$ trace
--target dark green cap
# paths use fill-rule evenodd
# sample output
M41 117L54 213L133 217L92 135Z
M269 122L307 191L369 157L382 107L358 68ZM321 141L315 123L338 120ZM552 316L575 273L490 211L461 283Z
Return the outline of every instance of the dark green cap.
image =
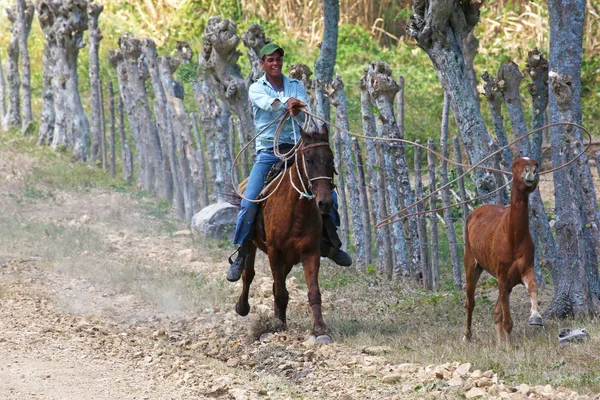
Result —
M261 59L265 56L270 55L277 51L279 51L283 57L284 53L284 50L278 45L272 42L267 44L262 47L259 53L259 58Z

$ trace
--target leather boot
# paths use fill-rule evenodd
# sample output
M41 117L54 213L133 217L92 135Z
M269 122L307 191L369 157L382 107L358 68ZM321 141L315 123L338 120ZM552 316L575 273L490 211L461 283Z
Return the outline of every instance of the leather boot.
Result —
M239 280L245 268L246 264L246 259L250 251L251 240L246 239L242 244L237 250L237 257L233 262L229 256L229 261L231 265L229 269L226 274L227 280L231 282L235 282Z
M321 256L329 258L337 264L346 267L352 265L353 260L349 254L341 250L341 241L337 233L337 228L332 219L327 215L323 215L323 230L322 239L320 247Z

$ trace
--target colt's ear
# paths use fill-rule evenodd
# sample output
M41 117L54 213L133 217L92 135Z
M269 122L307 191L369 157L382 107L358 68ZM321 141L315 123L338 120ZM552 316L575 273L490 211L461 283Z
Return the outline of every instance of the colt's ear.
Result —
M329 141L329 131L326 123L323 123L321 126L320 131L320 135L326 140L324 141Z

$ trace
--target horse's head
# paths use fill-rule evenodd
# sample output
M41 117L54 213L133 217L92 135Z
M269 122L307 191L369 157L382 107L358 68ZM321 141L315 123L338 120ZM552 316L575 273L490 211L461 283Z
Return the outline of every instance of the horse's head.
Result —
M301 149L302 155L302 160L305 178L308 182L309 189L316 198L316 202L322 214L328 214L333 204L333 198L331 192L334 187L333 181L334 169L334 158L333 153L329 145L329 133L326 125L324 124L319 128L313 123L309 123L309 127L307 131L301 130L301 136L303 141L303 145Z
M539 179L538 162L533 159L525 157L520 157L514 161L511 168L513 174L514 184L518 184L521 190L523 190L529 193L533 192L537 186Z

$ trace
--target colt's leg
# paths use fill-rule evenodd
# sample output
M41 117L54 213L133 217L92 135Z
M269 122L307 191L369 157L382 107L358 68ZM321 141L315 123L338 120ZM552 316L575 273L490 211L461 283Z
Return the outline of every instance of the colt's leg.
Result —
M504 333L502 325L503 320L502 315L502 309L500 300L500 296L499 296L496 303L493 316L497 334L497 343L499 347L502 343L504 338Z
M502 325L505 335L507 349L511 347L511 334L513 326L512 318L511 318L509 306L509 299L512 288L509 287L507 282L499 279L499 301L501 305L502 315Z
M246 266L242 274L242 281L243 283L242 292L235 306L235 310L239 315L244 316L248 315L250 308L248 300L249 288L252 282L255 275L255 271L254 266L256 251L257 250L256 246L252 245L250 251L245 260Z
M475 304L475 289L483 269L477 264L467 245L465 248L464 265L466 273L466 299L467 317L465 334L463 340L470 341L472 337L472 333L471 329L472 323L472 315Z
M531 303L531 314L529 320L529 325L537 325L542 326L543 322L541 314L538 312L537 293L537 286L534 274L533 268L531 268L523 275L522 279L523 283L527 289L530 297Z
M289 271L290 267L282 263L281 257L273 252L269 253L269 257L273 279L274 309L275 317L282 322L285 330L286 324L286 312L289 296L285 283L286 271Z
M308 289L308 298L310 306L312 310L313 334L314 336L318 337L326 334L326 327L322 317L321 306L321 296L318 281L318 275L320 264L320 258L318 253L303 257L302 261L304 270L305 277Z

